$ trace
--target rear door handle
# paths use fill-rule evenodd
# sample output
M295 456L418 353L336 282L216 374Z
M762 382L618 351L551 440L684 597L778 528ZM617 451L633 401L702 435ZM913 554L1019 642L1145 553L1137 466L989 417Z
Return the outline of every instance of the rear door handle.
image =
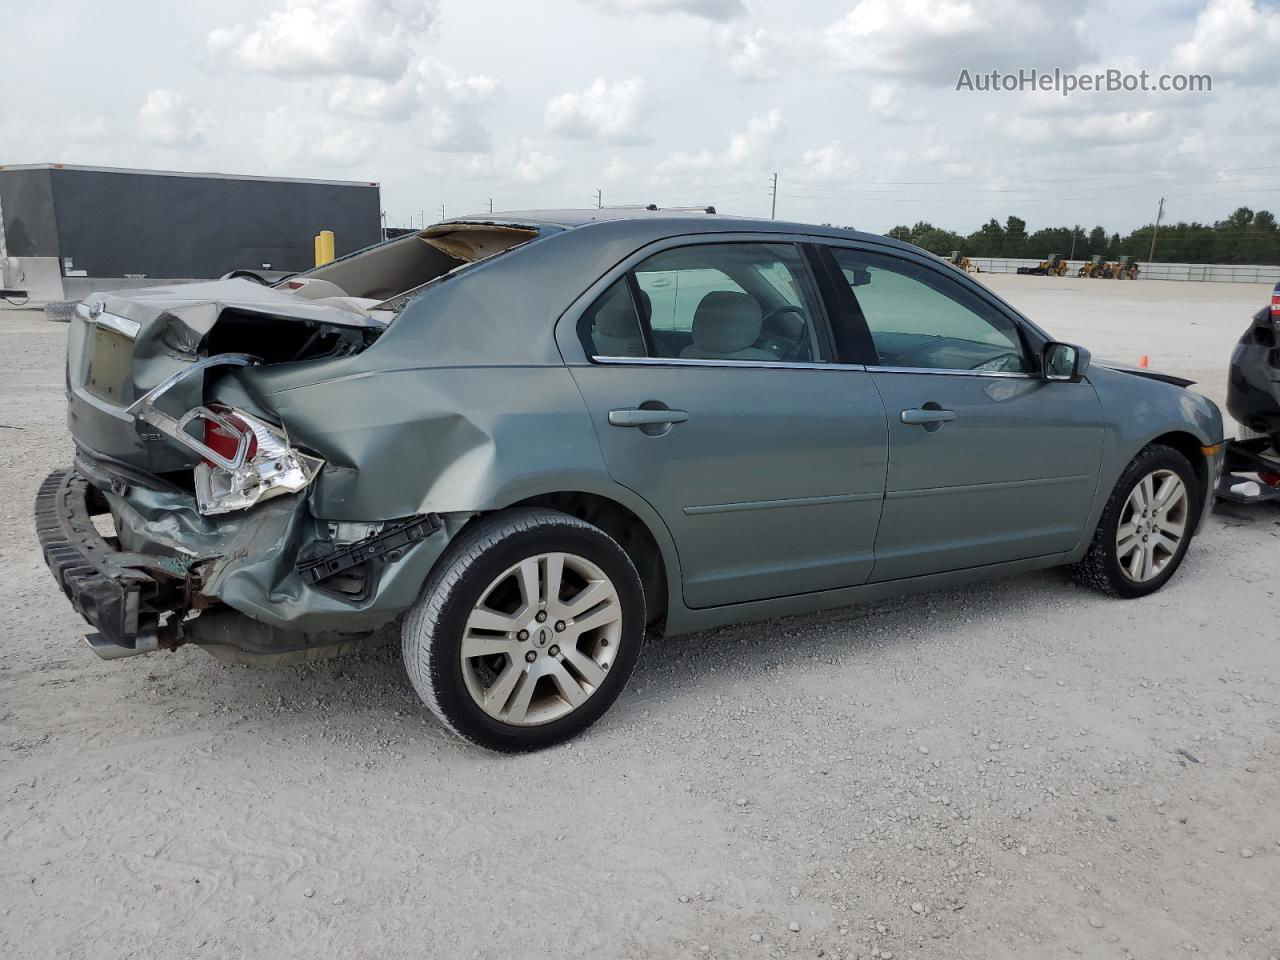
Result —
M938 425L955 420L958 416L954 411L942 409L911 408L900 411L901 422L908 425Z
M627 427L641 427L649 425L676 424L688 421L689 415L686 411L670 409L621 409L609 411L608 421L612 426Z

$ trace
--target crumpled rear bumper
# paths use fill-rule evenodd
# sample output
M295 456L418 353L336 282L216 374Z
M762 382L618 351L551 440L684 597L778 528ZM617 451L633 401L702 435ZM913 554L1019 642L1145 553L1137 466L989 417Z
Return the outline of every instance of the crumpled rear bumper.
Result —
M254 621L255 645L307 646L309 636L366 633L384 625L413 603L430 569L468 515L429 516L357 545L378 542L368 548L367 589L357 594L337 590L321 574L342 563L329 563L317 574L316 557L341 559L350 569L352 547L340 548L325 540L325 524L311 516L305 496L281 496L243 512L203 518L188 493L147 489L97 476L95 464L78 458L76 467L51 474L38 491L35 514L37 531L48 567L76 610L98 631L88 641L101 656L114 657L173 647L188 641L201 642L199 624L210 608L235 611ZM117 536L104 538L91 518L111 513Z
M51 472L38 490L35 509L36 528L46 563L73 606L99 633L89 643L97 648L116 647L122 651L147 652L170 640L171 626L161 622L165 613L186 606L187 572L176 562L160 556L123 552L104 538L91 519L108 511L102 495L74 470Z

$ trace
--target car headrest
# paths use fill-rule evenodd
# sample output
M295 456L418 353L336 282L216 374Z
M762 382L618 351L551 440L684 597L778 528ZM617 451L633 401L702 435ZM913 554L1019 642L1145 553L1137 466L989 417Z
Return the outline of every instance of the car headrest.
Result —
M762 313L759 303L748 294L728 291L714 291L705 295L696 307L692 327L693 343L700 349L714 353L729 354L751 347L760 336Z
M646 323L650 321L652 314L652 301L649 295L642 289L638 287L636 289L639 295L639 305L642 321Z
M764 332L777 335L793 341L803 339L806 329L805 320L798 313L788 312L776 313L767 321L763 324Z

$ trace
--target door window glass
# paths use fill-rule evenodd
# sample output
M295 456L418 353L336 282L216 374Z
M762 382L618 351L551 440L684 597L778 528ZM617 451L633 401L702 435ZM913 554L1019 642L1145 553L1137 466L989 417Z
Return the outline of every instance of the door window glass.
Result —
M1016 324L939 270L899 258L845 248L832 248L832 253L859 306L872 336L881 366L1025 373L1032 371Z
M793 244L749 243L697 244L663 251L636 266L634 274L641 301L640 309L650 324L654 357L732 361L820 362L830 359L821 331L818 299L799 249Z
M646 353L640 324L625 277L612 284L584 314L579 323L579 334L588 355L596 357L644 357Z

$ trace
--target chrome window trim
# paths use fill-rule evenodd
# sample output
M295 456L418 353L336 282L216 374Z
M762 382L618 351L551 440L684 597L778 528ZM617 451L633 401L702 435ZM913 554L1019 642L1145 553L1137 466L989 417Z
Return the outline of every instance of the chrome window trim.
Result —
M946 375L999 378L1006 379L1027 379L1038 380L1042 378L1037 374L1007 371L992 371L940 368L924 368L889 366L869 365L863 368L869 372L940 375Z
M941 368L923 368L815 362L796 362L749 360L726 360L679 358L590 356L587 364L570 364L580 366L588 366L593 364L610 365L720 367L743 367L769 369L803 369L856 371L882 373L917 374L1036 380L1042 379L1038 374L1006 371L989 371Z
M580 366L589 366L593 364L611 365L665 366L715 367L777 369L849 370L864 371L872 369L858 364L844 364L820 362L798 362L751 360L726 360L679 358L591 356L587 364L570 364Z

